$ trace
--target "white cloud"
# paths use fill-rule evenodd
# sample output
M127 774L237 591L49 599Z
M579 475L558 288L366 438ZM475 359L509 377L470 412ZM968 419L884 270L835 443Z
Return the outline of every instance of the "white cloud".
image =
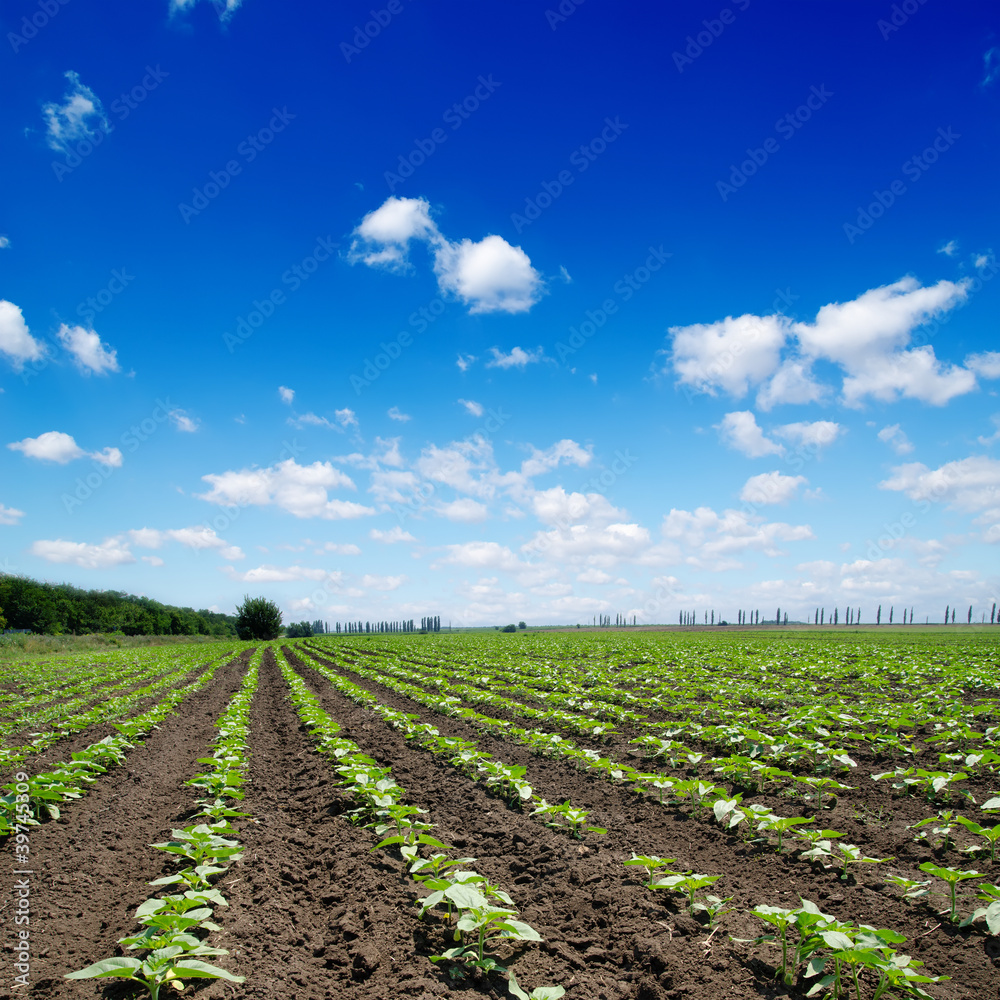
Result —
M242 0L212 0L212 4L220 20L224 22L229 20L242 3ZM170 0L170 10L171 14L189 10L195 6L198 0Z
M809 525L792 525L781 522L766 522L762 517L735 510L725 510L721 515L707 507L699 507L693 512L673 509L665 516L662 526L663 536L694 551L688 561L695 565L702 565L706 557L711 560L741 555L755 550L772 557L784 554L778 544L783 542L807 540L815 538Z
M110 538L98 545L73 542L61 539L35 541L29 549L32 554L52 563L73 564L86 569L104 569L136 562L135 558L126 545L118 538Z
M980 444L987 446L1000 442L1000 414L995 414L990 417L992 423L996 429L991 436L980 435L977 439Z
M755 458L771 454L784 454L785 447L767 438L757 423L754 414L750 411L737 411L725 414L720 424L714 426L720 431L720 437L724 444L733 449L741 452L748 457Z
M458 399L458 403L464 407L468 413L477 418L482 416L485 411L484 405L474 401L462 399Z
M747 314L736 318L729 316L712 324L696 324L668 329L672 339L670 360L678 377L678 383L691 386L697 391L715 395L719 389L736 398L743 397L751 386L761 383L778 369L781 350L788 336L789 321L781 315L762 317Z
M326 542L322 548L316 550L316 554L322 554L328 552L344 555L360 555L361 551L360 547L351 543L340 543Z
M483 504L471 498L460 498L448 503L443 503L434 508L435 512L452 522L461 523L480 523L488 518L488 508Z
M813 375L810 362L799 359L789 359L784 361L772 377L762 385L756 397L756 405L765 412L777 405L803 405L815 402L823 402L829 394L829 388L819 383Z
M71 327L62 323L56 336L62 345L72 356L77 367L85 374L103 374L120 371L116 355L116 350L103 343L96 332L79 326Z
M222 505L230 504L265 506L274 505L300 518L346 519L375 514L374 508L351 502L329 498L327 490L345 488L355 490L355 484L347 475L327 462L316 462L307 466L300 465L292 458L263 469L246 469L206 475L201 478L213 488L208 493L200 494L198 498Z
M973 391L977 385L974 372L958 366L941 362L937 359L931 346L924 346L912 350L900 351L875 359L871 364L844 379L843 392L845 405L859 407L864 397L869 395L881 401L893 402L900 396L914 399L937 406L943 406L954 397Z
M457 359L456 364L462 372L466 372L470 366L477 360L476 356L465 354L459 354Z
M370 479L369 491L379 501L385 503L407 503L418 494L419 479L413 472L397 470L381 470L372 472Z
M182 432L193 433L197 431L198 427L198 423L187 415L185 410L179 408L169 411L168 415L177 430Z
M531 456L522 462L521 475L525 477L533 477L554 469L564 462L582 468L589 464L592 459L591 451L581 446L571 439L562 439L546 449L540 450L531 446Z
M494 358L486 363L486 367L494 367L505 369L516 367L524 368L527 364L540 362L544 355L543 347L539 347L533 351L526 351L516 345L509 354L505 354L496 347L489 348Z
M453 242L444 237L431 217L427 199L390 197L377 209L367 214L356 229L349 256L350 260L400 271L410 268L409 251L411 240L426 242L433 255L435 272L441 292L452 294L468 306L470 313L499 312L515 313L528 311L544 292L544 282L521 247L512 245L498 235L489 235L478 241L467 239Z
M369 532L369 537L377 541L388 544L407 542L417 542L416 538L397 524L389 530L373 529Z
M479 434L465 441L453 442L444 449L432 444L423 450L415 465L416 469L424 478L447 485L460 492L488 498L494 494L496 486L495 479L496 466L493 457L492 444Z
M757 405L765 411L779 404L822 402L830 390L816 379L811 366L820 359L838 365L844 373L842 402L856 408L869 396L888 402L905 396L938 406L975 388L975 372L937 359L930 345L911 347L913 331L968 299L968 282L943 281L923 288L915 278L907 276L894 283L868 290L852 301L823 305L812 322L792 322L781 315L728 317L714 323L669 328L673 343L669 358L679 383L713 395L720 390L738 399L758 385ZM784 347L791 347L792 356L781 358Z
M626 515L625 511L615 507L602 495L598 493L585 494L577 492L567 493L562 486L556 486L546 490L537 492L531 498L533 514L543 524L565 527L577 523L603 525L622 521Z
M23 511L0 504L0 525L16 525L24 515Z
M533 267L528 256L520 246L513 246L498 235L489 235L476 243L466 238L457 243L444 243L435 255L435 268L442 291L451 292L469 307L470 314L502 311L512 313L527 312L540 298L544 288L541 276Z
M0 300L0 351L9 359L16 369L20 370L24 362L40 359L44 354L43 346L31 335L20 308L8 300Z
M984 75L980 82L980 86L984 88L993 83L1000 75L1000 47L993 46L986 51L983 56L983 69Z
M281 401L286 404L291 405L295 396L295 390L292 389L285 386L279 386L278 391Z
M878 440L889 445L894 450L896 454L901 455L909 453L913 451L914 447L899 424L894 424L883 427L877 434Z
M797 495L798 487L809 482L804 476L786 476L778 470L750 477L745 483L740 494L740 499L753 505L776 504L785 504Z
M360 579L361 586L368 588L386 592L396 590L408 581L406 575L392 575L382 576L375 574L366 574Z
M973 456L960 460L949 462L934 470L921 463L910 463L892 468L892 477L878 484L880 488L904 492L914 501L927 500L943 502L956 509L968 512L974 512L1000 506L1000 461L986 456Z
M10 248L11 242L9 238L4 234L0 234L0 249L5 249Z
M47 136L49 147L58 152L68 153L74 143L93 138L98 132L106 133L112 130L100 100L90 88L80 83L78 74L72 70L64 74L70 84L61 104L53 102L44 105L42 113L47 125Z
M400 422L407 422L412 419L410 415L402 412L397 406L393 406L387 411L387 415L393 420Z
M442 563L477 569L517 570L523 566L508 547L492 541L473 541L461 544L450 544L445 547L447 554L441 561Z
M338 574L330 574L327 570L298 566L281 567L266 564L239 573L232 567L226 567L224 571L231 579L242 582L261 584L309 580L319 582L328 581L337 578Z
M223 558L231 561L244 559L245 555L239 547L230 545L211 528L206 525L197 525L185 528L164 530L145 528L128 530L122 537L127 538L129 544L141 548L160 549L166 542L174 541L196 551L213 550L219 551Z
M649 532L645 527L634 523L614 523L607 525L576 524L565 528L561 527L538 533L521 548L527 554L543 555L548 562L558 567L582 565L608 569L622 562L631 562L649 553L651 542Z
M966 357L964 363L966 367L974 371L982 377L988 379L995 379L1000 378L1000 351L986 351L979 353L971 354Z
M831 421L815 421L813 422L799 422L783 425L774 429L773 433L777 436L789 441L796 445L817 449L831 445L844 430L843 426Z
M974 257L973 264L976 269L980 270L990 265L993 255L992 250L988 253L979 254Z
M335 410L335 420L343 427L354 426L358 426L358 420L355 412L348 408Z
M63 432L48 431L35 438L26 438L21 441L9 443L7 447L12 450L21 451L26 457L63 464L82 458L88 457L108 467L120 467L123 461L122 454L118 448L108 447L98 452L87 452L79 447L72 436Z
M936 252L950 257L955 255L957 253L959 246L957 241L953 239L941 246Z
M165 561L161 558L157 556L142 556L141 560L154 567L159 567L165 565Z

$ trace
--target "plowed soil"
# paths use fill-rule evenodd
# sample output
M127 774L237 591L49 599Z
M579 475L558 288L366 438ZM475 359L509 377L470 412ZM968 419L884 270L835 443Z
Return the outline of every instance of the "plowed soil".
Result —
M928 811L861 784L821 818L870 853L898 855L898 862L861 867L847 880L761 845L748 844L679 808L666 808L563 762L539 759L517 744L501 742L464 723L440 716L379 684L343 672L388 705L418 715L447 735L478 741L480 748L509 764L523 764L536 795L591 810L590 822L607 828L607 835L586 834L581 841L545 826L438 759L332 688L328 681L286 647L286 656L351 740L391 768L411 803L426 809L436 836L476 860L475 869L507 890L544 942L500 949L499 957L514 970L523 987L562 984L569 1000L654 1000L803 997L811 980L787 987L774 979L775 947L751 947L730 938L753 938L765 928L745 910L760 903L794 907L803 896L841 919L895 928L910 940L899 948L926 963L927 972L953 978L928 990L938 1000L983 1000L1000 995L1000 971L985 951L983 935L942 923L933 906L903 904L884 876L912 871L927 849L918 849L905 825ZM250 780L242 807L251 817L237 822L245 854L219 885L231 904L215 914L222 928L210 941L231 951L219 964L247 978L243 985L206 981L187 988L201 997L393 1000L400 997L507 996L506 981L499 975L454 980L429 958L452 944L436 919L417 920L416 889L396 851L373 852L374 832L351 825L336 774L301 726L271 651L266 651L251 712ZM135 929L133 911L151 892L146 882L172 869L150 845L187 820L194 795L183 783L195 773L214 735L213 723L238 685L242 663L222 669L214 681L64 814L32 832L32 968L30 998L73 998L139 995L119 985L63 980L62 974L115 953L115 941ZM633 852L675 858L682 868L723 876L713 890L733 903L715 933L686 914L677 897L648 891L636 870L622 866ZM10 849L0 880L6 932L0 994L7 990L10 966ZM787 816L796 811L787 799L753 796ZM989 861L957 862L952 854L945 863L977 867L996 883ZM611 746L613 755L628 754L627 743Z

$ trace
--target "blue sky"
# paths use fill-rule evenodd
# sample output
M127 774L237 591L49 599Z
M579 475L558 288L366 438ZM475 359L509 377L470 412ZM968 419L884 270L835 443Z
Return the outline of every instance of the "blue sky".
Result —
M228 611L247 593L273 596L289 619L386 619L436 614L457 624L588 622L601 613L674 623L681 608L733 619L740 608L804 618L816 607L857 607L868 621L880 602L940 621L945 604L988 612L1000 589L1000 429L996 197L1000 55L995 5L856 2L613 5L597 2L280 5L260 0L137 4L47 0L4 13L2 126L7 194L0 218L0 566L6 571Z

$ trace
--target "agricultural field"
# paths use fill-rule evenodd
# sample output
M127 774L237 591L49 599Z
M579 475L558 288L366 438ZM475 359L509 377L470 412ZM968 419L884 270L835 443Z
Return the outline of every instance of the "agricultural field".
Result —
M825 996L977 1000L998 995L1000 980L1000 778L1000 647L989 631L905 631L358 635L123 651L5 667L0 673L0 757L5 785L0 827L3 946L0 992L39 998L177 996L271 998L510 996L547 1000L653 1000Z

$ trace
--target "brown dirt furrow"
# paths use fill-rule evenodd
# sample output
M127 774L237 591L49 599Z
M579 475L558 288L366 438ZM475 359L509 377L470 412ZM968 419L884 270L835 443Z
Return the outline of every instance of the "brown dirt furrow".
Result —
M422 983L421 973L436 974L429 962L414 959L413 936L419 926L412 915L412 895L400 864L388 864L369 851L375 842L372 831L352 826L341 814L347 807L330 762L312 749L312 742L301 725L271 651L266 650L261 664L258 690L251 708L250 779L241 808L252 818L238 822L245 854L219 885L231 904L218 921L224 928L212 938L231 952L227 966L247 978L242 987L220 982L207 985L201 997L317 1000L347 996L376 1000L389 1000L402 995L420 995L435 982Z
M455 790L455 770L424 752L414 751L389 727L332 690L322 676L304 665L300 672L330 704L326 709L353 731L347 735L393 766L394 773L407 790L427 787L420 804L433 803L435 782L449 789L432 808L434 822L468 823L470 814L495 827L491 862L507 867L516 884L528 886L526 918L552 942L591 941L583 947L589 970L610 962L630 991L622 996L663 997L771 996L772 983L759 958L774 961L765 948L749 958L745 946L729 946L724 934L750 939L764 928L744 911L761 904L795 907L800 897L810 899L840 919L892 928L909 937L902 950L925 962L930 973L953 976L953 981L931 989L933 995L950 1000L971 1000L994 993L996 971L985 952L982 937L944 927L925 933L939 922L929 907L903 905L884 879L889 873L914 877L928 852L914 844L906 825L912 812L928 813L912 800L889 802L886 790L870 781L818 816L815 825L844 831L844 839L877 856L897 855L897 862L883 866L857 866L848 880L767 848L745 844L706 821L638 797L568 763L537 758L520 745L495 739L461 721L441 716L383 686L344 673L390 707L420 715L446 735L476 740L481 748L508 764L524 764L536 793L555 803L570 799L574 806L592 810L589 822L608 828L608 836L587 835L583 844L542 828L536 823L461 776L462 791ZM675 857L679 865L706 874L724 874L714 893L734 897L735 912L728 916L705 961L696 946L707 934L660 895L655 898L621 864L634 853ZM656 973L654 955L668 944L667 955L689 946L676 966L696 978L682 982L666 966ZM751 796L785 817L803 813L801 805L781 796ZM514 829L531 844L548 837L551 854L538 861L532 848L512 840ZM462 836L458 846L476 856L483 841ZM893 814L886 826L872 821L879 806ZM578 885L604 903L597 907L579 898ZM954 855L937 863L970 868L967 859ZM989 862L976 861L979 871L993 872ZM544 914L541 924L527 914ZM639 980L627 978L640 969Z
M83 799L64 804L62 818L30 829L30 990L14 992L38 1000L78 1000L100 996L105 981L69 981L62 975L116 954L117 939L135 931L134 909L154 892L146 883L176 869L165 856L148 845L162 840L192 812L194 793L183 783L200 771L196 759L205 755L215 734L214 723L238 686L250 654L245 654L220 670L208 687L185 701L142 745L131 750L125 764L104 774ZM15 878L9 855L0 875L0 903L3 919L3 961L0 995L10 987Z

